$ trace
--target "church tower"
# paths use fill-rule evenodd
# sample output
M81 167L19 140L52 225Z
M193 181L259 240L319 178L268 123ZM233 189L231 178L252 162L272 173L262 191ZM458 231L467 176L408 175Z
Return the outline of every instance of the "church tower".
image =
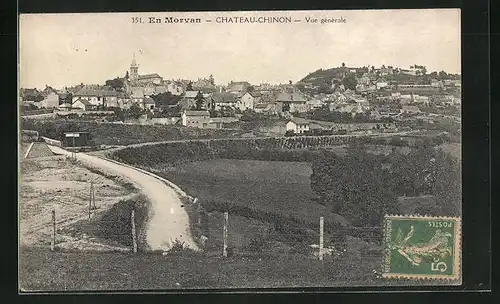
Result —
M132 81L137 81L138 77L138 66L136 62L135 56L135 52L133 55L133 59L130 68L130 74L129 76Z

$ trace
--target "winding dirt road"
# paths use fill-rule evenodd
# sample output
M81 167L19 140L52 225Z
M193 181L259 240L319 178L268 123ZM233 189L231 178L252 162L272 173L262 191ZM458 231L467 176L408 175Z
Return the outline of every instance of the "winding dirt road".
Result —
M76 153L77 159L92 166L100 168L104 171L119 175L133 182L137 188L141 190L151 203L151 207L146 234L146 240L151 250L161 250L165 251L169 249L173 241L177 239L185 243L187 247L197 250L199 249L191 235L188 216L177 193L162 181L137 169L101 158L83 153ZM48 146L56 154L66 155L70 156L72 153L55 146Z

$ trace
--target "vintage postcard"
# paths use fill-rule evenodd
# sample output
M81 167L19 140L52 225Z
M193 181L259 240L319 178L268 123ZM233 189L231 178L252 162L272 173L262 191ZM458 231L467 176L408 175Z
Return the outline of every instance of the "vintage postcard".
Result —
M461 147L461 25L459 9L425 9L419 10L366 10L23 14L19 16L19 287L21 292L246 290L265 289L454 285L461 284L461 218L462 214Z

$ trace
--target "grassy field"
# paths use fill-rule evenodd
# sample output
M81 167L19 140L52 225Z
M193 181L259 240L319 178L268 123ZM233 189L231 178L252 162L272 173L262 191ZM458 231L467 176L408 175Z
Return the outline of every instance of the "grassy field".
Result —
M21 291L41 291L152 290L221 289L256 288L341 287L386 286L422 286L436 284L431 280L388 279L379 277L382 256L348 256L335 260L320 261L301 255L274 256L270 255L258 256L236 256L225 258L200 254L189 254L185 253L165 256L154 254L106 253L91 253L51 252L46 249L30 249L22 248L20 252L20 287ZM443 286L457 282L440 282Z
M440 146L439 147L439 148L446 152L451 154L454 157L458 159L461 159L461 144L457 143L448 143Z
M274 212L312 222L318 222L321 215L326 219L342 221L341 217L328 213L325 207L314 202L309 178L312 171L309 163L301 162L290 162L218 159L218 160L199 161L181 164L155 172L177 184L191 195L199 198L201 202L208 201L226 202L237 205L246 206L268 212Z
M198 198L201 204L208 210L207 225L202 229L209 238L206 251L220 251L222 247L222 211L229 211L229 245L236 253L261 252L286 254L297 253L312 254L309 245L318 243L319 217L325 217L325 246L334 246L336 250L351 249L355 251L361 248L368 252L375 252L381 249L377 238L380 231L361 232L351 226L348 220L341 216L330 212L328 208L315 202L309 179L311 172L310 164L303 162L292 162L240 160L219 159L186 163L168 168L158 169L154 172L174 182L191 195ZM346 235L355 236L350 241L346 241Z
M22 249L20 253L21 262L20 271L21 290L38 291L127 290L176 289L235 288L323 287L375 285L385 283L372 272L380 269L380 257L364 258L363 262L355 259L326 261L322 262L302 255L274 256L235 256L224 259L219 256L208 256L201 254L182 254L165 256L154 254L103 253L99 254L91 253L51 252L45 249Z

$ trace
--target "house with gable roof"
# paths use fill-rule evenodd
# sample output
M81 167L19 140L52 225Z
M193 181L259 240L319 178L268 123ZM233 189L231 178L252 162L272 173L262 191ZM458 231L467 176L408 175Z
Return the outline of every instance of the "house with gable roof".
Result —
M68 103L64 103L60 105L57 108L58 110L63 111L71 111L72 109L72 105Z
M194 108L196 105L196 95L197 97L199 93L202 93L199 91L186 91L184 94L183 98L180 100L179 100L178 104L180 107L181 111L186 110L188 110Z
M223 93L213 93L211 97L213 101L213 107L215 110L219 110L224 107L236 108L237 99L235 95L235 94L230 93L226 92L221 92Z
M286 124L286 131L292 131L296 134L300 134L309 131L310 127L310 123L308 120L300 118L295 117L291 117Z
M247 92L241 96L237 101L236 106L238 108L242 111L249 110L253 110L256 104L260 102L262 95L260 92Z
M145 97L143 100L142 105L141 103L142 108L148 110L153 111L155 108L155 104L156 104L154 100L150 97Z
M276 97L276 101L277 103L281 103L283 106L283 112L284 110L285 112L288 107L288 112L292 113L295 112L306 112L309 110L307 104L306 105L307 100L308 99L297 91L296 91L292 93L284 92L280 92Z
M140 87L136 87L132 89L132 94L131 92L130 98L133 103L142 104L145 98L143 89Z
M116 104L118 99L118 94L116 91L99 89L90 87L85 87L73 94L72 101L73 103L79 99L89 101L92 105L97 106L103 106L101 105L107 106L107 103Z
M41 92L41 95L45 97L46 97L50 94L52 93L56 93L56 94L58 93L56 89L55 89L50 86L46 85L45 89Z
M95 107L94 105L87 100L79 98L76 101L75 100L71 106L71 108L84 111L89 111L94 109Z
M159 75L156 73L151 73L153 74L138 75L137 80L140 83L145 83L143 84L152 83L156 85L161 85L163 78Z
M166 90L172 94L178 96L184 94L185 90L184 84L182 82L178 81L172 81L167 84Z
M54 91L52 91L47 94L43 100L39 102L39 107L44 108L57 108L59 105L59 95Z
M185 110L181 115L181 117L182 125L188 127L205 128L209 125L210 121L210 113L207 111L195 111Z
M254 111L257 113L261 113L267 115L277 115L277 114L282 112L282 109L278 107L280 104L273 102L267 102L263 103L259 103L254 105Z

